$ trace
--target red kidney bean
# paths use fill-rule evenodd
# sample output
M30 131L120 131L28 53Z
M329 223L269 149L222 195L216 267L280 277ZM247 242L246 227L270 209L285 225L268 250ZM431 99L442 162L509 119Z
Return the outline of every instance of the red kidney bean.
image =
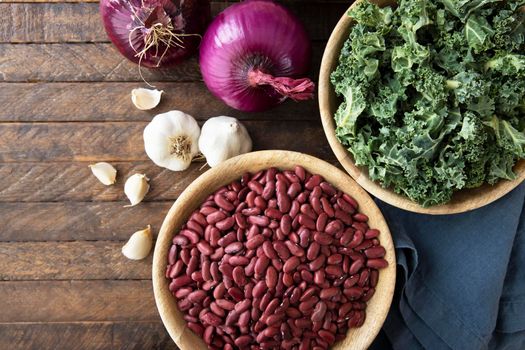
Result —
M351 287L343 290L344 295L353 300L359 299L363 294L364 290L360 287Z
M379 230L375 229L367 229L365 233L365 239L370 239L377 238L379 236L380 232Z
M269 266L266 271L266 273L265 282L268 288L268 289L272 290L276 287L278 279L278 275L277 271L273 266Z
M327 308L326 304L322 301L315 306L314 311L311 316L312 323L313 322L319 322L323 320L325 316L327 309Z
M328 216L328 217L332 218L336 215L335 214L334 210L329 201L326 197L322 197L320 198L322 209Z
M370 219L365 214L361 213L356 213L353 215L353 219L359 222L366 222Z
M342 231L343 227L343 223L339 220L333 220L327 224L325 229L324 231L329 234L332 235L336 234L338 232Z
M234 205L229 201L221 194L217 193L214 197L214 201L218 207L228 212L234 210Z
M265 256L260 256L256 261L255 265L254 270L256 277L259 276L263 277L265 273L269 264L270 264L270 259L269 259Z
M334 196L337 192L334 187L330 184L326 182L321 182L319 185L323 192L327 194L329 197Z
M300 206L300 212L305 215L312 219L312 220L316 220L318 215L317 215L313 209L310 204L305 203Z
M341 264L343 260L343 256L340 254L332 254L334 255L330 255L327 260L327 263L330 264L334 265L335 264Z
M321 176L317 175L313 175L305 184L305 188L309 190L311 190L316 186L318 186L321 182L323 180Z
M343 276L344 273L341 267L337 265L328 265L325 269L326 274L339 278L339 277Z
M355 247L354 250L359 251L365 250L373 246L373 244L372 240L364 240L361 244Z
M248 216L247 221L249 224L256 225L261 227L265 227L269 225L270 224L270 220L269 218L265 216L261 216L257 215L258 216Z
M293 199L300 193L302 189L300 184L296 182L294 183L293 183L288 187L287 194L291 199Z
M307 258L308 260L312 260L316 259L320 251L320 245L316 242L312 242L309 247L307 251Z
M263 244L265 240L264 236L260 235L257 235L247 241L246 244L246 248L250 250L253 250L257 248Z
M375 288L376 287L378 282L379 272L378 270L371 270L369 281L370 281L370 286Z
M385 256L386 252L385 248L381 246L376 246L366 249L364 252L367 258L373 259L374 258L381 258Z
M325 230L328 218L328 216L326 213L322 212L317 218L316 223L316 230L321 232Z
M314 283L318 285L323 285L325 282L325 271L321 269L318 270L314 272Z
M310 199L310 203L314 211L319 215L323 213L325 213L324 212L321 205L320 198L318 197L311 197Z
M256 196L254 202L256 207L262 210L265 210L268 206L268 205L264 199L264 198L260 196Z
M285 260L289 258L291 254L287 247L283 242L284 241L276 241L273 243L273 247L277 254L281 259Z
M290 259L286 260L286 261L283 266L283 272L288 273L296 269L297 267L300 263L300 259L296 256L292 256Z
M278 257L277 253L274 249L272 243L269 241L265 241L262 246L264 254L265 254L267 258L272 259L277 259Z
M351 241L347 246L348 248L352 248L352 249L356 247L362 243L364 239L364 235L362 231L358 230L354 232L354 234Z
M316 225L314 221L311 217L308 216L303 214L299 214L298 217L299 224L311 230L315 230L316 229Z
M327 246L328 245L332 244L333 240L333 238L329 235L320 232L316 232L313 237L314 241L321 245Z
M198 211L194 211L190 217L190 221L191 220L195 221L203 227L207 225L207 223L206 219L204 215Z
M302 249L298 244L297 244L291 241L285 241L285 244L288 249L292 255L296 256L300 258L306 255L305 254L303 247Z
M278 209L272 208L267 208L264 213L264 215L272 219L279 220L281 219L283 215Z
M376 259L368 259L366 262L366 266L371 268L378 269L386 268L388 266L388 262L384 259L380 258Z
M363 261L361 260L355 260L350 266L348 273L351 275L358 273L364 265Z
M267 289L268 288L265 281L263 280L262 280L258 282L257 283L254 287L252 292L253 298L260 298L263 296Z
M240 242L234 242L227 245L224 250L227 254L234 254L239 252L244 249L244 245Z
M209 255L213 254L214 250L208 242L204 241L199 241L201 242L197 243L197 247L201 253L201 254L209 256Z
M215 227L221 231L226 231L230 229L234 226L235 222L235 218L233 217L228 217L220 221L215 224Z
M360 276L356 274L354 275L352 275L347 278L344 283L344 288L347 288L345 289L352 287L358 283L359 279Z
M292 218L288 215L283 215L280 222L280 228L284 235L288 235L289 234L291 230Z
M199 234L193 231L188 229L183 229L178 236L174 237L173 242L175 244L179 243L174 240L180 240L182 239L178 237L183 237L187 239L187 240L183 242L185 243L179 244L185 246L188 244L188 241L194 244L198 243L200 241L200 237Z
M308 265L311 271L315 271L320 269L325 263L326 257L323 255L321 255L316 258L316 259L309 263L309 265Z
M359 275L358 283L357 283L359 287L363 287L369 283L370 273L370 269L363 269Z

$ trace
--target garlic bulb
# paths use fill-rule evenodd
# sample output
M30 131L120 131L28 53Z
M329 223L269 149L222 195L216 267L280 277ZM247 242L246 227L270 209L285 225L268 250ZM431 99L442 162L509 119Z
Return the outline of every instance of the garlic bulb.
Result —
M124 193L128 198L131 204L126 207L133 206L141 202L149 190L150 187L148 183L149 179L147 178L145 174L134 174L126 180L124 187Z
M131 94L131 98L133 103L138 109L143 110L147 110L152 109L158 105L160 101L163 91L161 91L154 89L137 88L132 90Z
M250 152L252 148L252 141L245 127L236 119L232 117L222 116L218 116L207 120L202 128L199 140L199 148L201 152L205 157L208 164L212 167L229 158L245 153Z
M106 185L110 185L115 184L117 171L111 164L104 162L99 162L99 163L88 165L94 175L102 184Z
M171 111L155 116L153 119L146 127L143 134L145 150L150 159L157 165L175 171L181 171L188 168L194 156L198 154L198 141L200 129L195 119L191 116L180 111Z
M138 231L133 234L128 241L122 248L122 254L129 259L135 260L139 260L143 259L148 256L153 244L152 238L151 228L149 224L146 229Z

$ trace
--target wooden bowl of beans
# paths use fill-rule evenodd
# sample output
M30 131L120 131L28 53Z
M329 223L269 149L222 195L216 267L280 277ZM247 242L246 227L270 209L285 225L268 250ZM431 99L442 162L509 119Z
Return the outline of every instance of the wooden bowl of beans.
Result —
M259 151L235 157L205 172L182 193L167 214L157 239L153 261L153 284L156 303L164 325L180 349L366 349L377 335L390 308L396 279L395 254L389 229L380 211L368 194L345 173L324 161L304 154L286 151Z

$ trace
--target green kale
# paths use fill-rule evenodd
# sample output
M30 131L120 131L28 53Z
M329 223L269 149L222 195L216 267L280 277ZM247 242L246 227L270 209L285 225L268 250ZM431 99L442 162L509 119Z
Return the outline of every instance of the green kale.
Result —
M455 192L465 188L474 188L486 183L493 184L502 179L514 179L515 175L512 169L519 159L525 159L525 14L521 7L525 6L525 0L400 0L396 8L381 8L365 0L353 7L349 14L356 22L341 52L337 69L332 73L331 80L342 102L335 116L337 137L352 155L356 164L368 168L370 178L425 206L447 203Z

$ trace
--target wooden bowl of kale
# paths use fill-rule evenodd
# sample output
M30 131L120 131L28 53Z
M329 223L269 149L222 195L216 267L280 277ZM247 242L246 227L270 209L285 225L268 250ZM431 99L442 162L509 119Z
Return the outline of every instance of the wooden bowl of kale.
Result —
M418 0L414 1L356 1L341 19L332 33L323 56L319 81L319 101L323 126L332 149L343 166L354 179L370 193L389 204L409 211L432 214L460 213L481 207L503 196L525 180L525 15L522 7L525 1L447 0Z

